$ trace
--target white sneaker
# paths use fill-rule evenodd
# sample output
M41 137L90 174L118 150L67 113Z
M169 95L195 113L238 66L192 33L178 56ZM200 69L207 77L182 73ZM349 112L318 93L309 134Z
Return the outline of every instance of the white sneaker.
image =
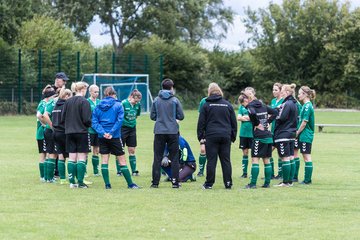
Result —
M40 177L40 182L45 183L47 181L45 179Z
M70 187L71 189L78 188L78 184L74 184L70 183Z
M281 183L274 185L272 186L277 187L289 187L289 184L281 182Z

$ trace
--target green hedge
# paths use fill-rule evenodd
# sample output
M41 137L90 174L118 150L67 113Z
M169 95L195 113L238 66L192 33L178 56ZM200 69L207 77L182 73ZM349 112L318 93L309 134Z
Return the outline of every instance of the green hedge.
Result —
M0 102L0 115L14 115L18 114L18 104L19 103L3 101L5 102ZM22 105L22 114L27 115L31 115L36 113L36 111L38 103L32 103L24 101Z

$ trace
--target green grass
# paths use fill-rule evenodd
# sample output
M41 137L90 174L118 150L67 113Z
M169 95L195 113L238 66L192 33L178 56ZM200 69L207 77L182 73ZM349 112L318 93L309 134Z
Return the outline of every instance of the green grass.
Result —
M35 139L35 117L14 116L0 117L1 142L0 147L0 180L1 186L0 203L0 239L169 239L358 239L360 208L359 202L360 194L360 179L359 156L360 143L358 134L349 134L348 130L336 129L336 133L326 132L316 134L313 146L313 159L314 163L313 186L301 186L297 184L292 188L284 189L271 188L267 189L246 190L242 187L248 183L248 179L240 179L241 171L241 153L238 147L238 140L233 144L232 151L233 175L234 186L232 191L225 190L222 183L221 169L219 163L216 182L213 190L200 190L205 178L198 178L196 182L183 184L181 189L171 189L170 183L161 182L159 189L149 189L151 179L153 124L148 115L144 115L139 118L138 129L138 164L141 175L133 180L144 188L137 190L127 190L123 177L116 177L114 159L110 164L113 189L105 191L102 178L88 178L95 183L88 189L71 189L64 185L40 183L38 173L38 157ZM181 124L181 133L189 142L195 155L198 156L199 149L196 137L197 111L187 111L185 120ZM360 113L316 112L316 121L320 123L360 123ZM301 162L300 176L303 177L303 162ZM263 182L259 178L258 185Z

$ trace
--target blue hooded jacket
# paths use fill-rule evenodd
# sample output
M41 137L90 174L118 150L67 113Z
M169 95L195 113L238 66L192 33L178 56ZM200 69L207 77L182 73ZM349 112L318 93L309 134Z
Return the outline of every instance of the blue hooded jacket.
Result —
M103 138L104 133L109 133L114 138L121 138L120 131L124 116L124 111L121 102L116 99L112 97L106 97L97 105L92 114L92 127L98 134L99 138Z

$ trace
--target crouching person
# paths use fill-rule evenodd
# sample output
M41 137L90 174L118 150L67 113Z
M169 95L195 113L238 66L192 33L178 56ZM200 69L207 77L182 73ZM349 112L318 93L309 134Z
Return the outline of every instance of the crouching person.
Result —
M132 182L132 178L125 159L124 150L121 139L120 131L124 116L124 111L121 103L116 98L116 94L115 90L111 87L107 87L104 91L105 98L97 105L93 112L92 119L92 128L98 133L100 149L101 159L102 160L101 169L102 174L105 184L105 189L111 189L111 187L109 175L108 164L110 154L115 155L118 162L120 166L121 171L128 185L128 188L134 189L139 188L136 184Z
M196 170L196 161L194 157L191 149L187 141L181 136L179 136L179 165L180 163L179 172L179 181L181 182L185 182L189 180L192 181L196 181L196 179L193 175L193 174ZM168 180L172 178L171 165L171 161L168 157L168 153L167 148L166 148L163 160L162 159L161 166L164 171L165 171L168 176Z

